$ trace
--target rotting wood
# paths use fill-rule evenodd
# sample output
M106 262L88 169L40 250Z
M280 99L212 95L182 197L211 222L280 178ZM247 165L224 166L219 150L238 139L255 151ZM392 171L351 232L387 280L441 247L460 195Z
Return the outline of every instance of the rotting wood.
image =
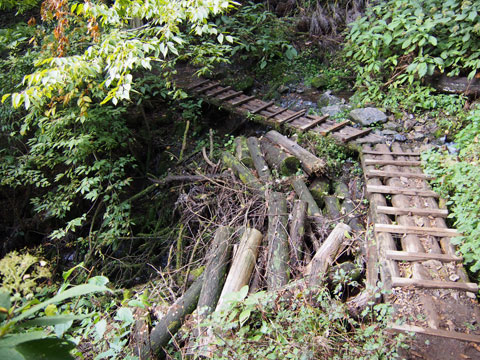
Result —
M394 160L389 160L369 159L365 159L365 165L384 165L405 166L421 166L421 161L414 161Z
M399 171L388 171L374 170L370 170L365 172L365 178L379 177L388 178L397 177L412 178L427 179L432 179L432 177L422 173L403 172Z
M259 113L259 112L264 110L273 105L275 104L273 103L275 102L271 101L267 103L266 103L255 109L251 111L250 112L250 113L255 114Z
M297 179L292 182L292 185L298 197L302 200L308 203L308 208L307 212L309 216L317 217L321 216L321 212L318 206L307 187L305 183L302 179Z
M243 183L259 192L263 192L264 188L262 184L258 180L246 166L244 165L237 159L228 152L224 151L222 154L222 160L225 165L226 166L232 169L234 173L238 176Z
M329 195L324 197L325 207L325 212L327 216L330 220L338 221L342 218L342 214L340 212L340 204L339 199L335 196Z
M276 111L270 115L266 116L266 118L267 120L275 117L278 115L282 114L282 113L287 111L290 109L286 108L280 108L280 109Z
M345 214L346 220L344 220L353 230L358 232L364 230L364 228L356 217L354 213L355 213L356 207L351 198L348 188L346 184L342 182L337 182L335 185L335 193L337 196L337 198L343 198L341 205L342 213Z
M429 190L410 188L403 187L397 186L372 185L367 185L366 191L370 193L374 193L393 194L391 195L400 194L404 195L417 196L430 197L439 198L439 195L433 191Z
M243 136L237 136L234 141L236 158L242 162L243 164L249 168L253 168L254 166L253 160L250 153L249 148L248 150L247 139Z
M378 224L375 224L375 232L382 232L402 234L408 234L427 235L439 237L457 237L462 235L456 229L452 229L431 227L404 226L404 225Z
M215 91L207 95L213 97L217 96L222 93L232 89L231 86L226 86L228 87L222 87L222 88Z
M328 195L330 190L330 185L329 180L323 177L316 177L312 182L309 187L309 190L319 207L323 207L324 205L324 197Z
M304 240L305 232L305 223L307 212L308 207L308 203L303 200L299 199L295 200L292 212L292 219L290 223L289 232L290 237L291 263L291 268L297 269L303 259Z
M154 328L150 334L150 341L145 343L141 349L138 349L138 354L141 359L150 359L152 356L157 359L164 359L166 355L164 348L182 325L186 316L194 311L197 306L197 304L204 280L204 275L202 274L188 289L185 294L181 297L172 305Z
M306 110L301 110L295 113L278 120L276 121L280 124L283 124L289 122L290 122L302 116L306 113Z
M469 342L480 343L480 336L473 334L467 334L467 333L451 331L439 329L425 328L413 325L403 324L398 324L392 323L387 326L387 330L388 329L401 332L413 332L421 334L436 336L446 338L459 340Z
M219 83L215 83L213 84L212 84L203 88L198 89L198 87L196 91L196 92L200 94L212 89L216 87L219 87L220 85Z
M322 279L326 274L328 269L332 264L336 257L344 241L346 234L350 232L351 228L347 225L343 223L338 223L329 235L306 268L306 278L310 286L317 286L321 284Z
M362 152L364 153L362 154L377 155L382 155L401 156L419 156L422 154L415 152L410 152L412 153L406 152L384 151L366 150Z
M401 287L412 286L420 288L450 289L462 290L476 293L478 290L478 284L474 283L456 282L451 281L431 280L427 280L411 278L396 277L392 277L392 287Z
M242 91L238 91L230 94L227 94L223 96L217 98L221 101L226 101L234 98L239 96L243 94L243 92Z
M326 121L329 117L329 115L328 114L321 117L314 119L313 120L313 121L305 125L299 127L299 130L302 131L307 131L320 124ZM312 119L306 115L306 116L304 116L310 119Z
M204 85L210 82L210 80L204 80L192 85L188 87L187 86L187 91L190 91L196 88Z
M404 208L384 206L378 206L376 211L383 214L396 215L410 215L429 216L445 218L448 216L448 210L444 209L422 208Z
M264 152L266 161L271 168L276 170L281 175L287 176L294 175L301 167L301 163L297 158L282 150L280 147L276 146L263 137L260 141L261 146Z
M385 253L387 259L395 260L400 261L416 261L437 260L443 262L459 262L463 261L463 258L458 256L453 256L448 254L426 253L409 252L403 251L387 250Z
M259 142L256 137L249 137L247 140L247 146L249 150L254 166L260 179L265 182L269 182L273 180L268 166L262 154Z
M258 230L251 228L246 228L243 234L238 248L234 258L217 305L216 310L221 309L225 301L225 296L230 293L238 291L244 286L248 284L257 259L259 247L263 236Z
M357 139L358 138L362 137L368 134L372 131L372 129L368 129L358 130L357 128L357 132L353 134L342 137L342 141L346 143Z
M256 96L248 96L244 98L237 101L231 103L232 106L239 106L244 104L256 98L254 97Z
M284 136L274 130L271 130L264 136L274 143L279 145L296 157L300 160L303 169L310 175L324 171L326 165L326 161L317 157L310 152L303 148L295 142Z
M320 133L322 136L326 136L331 133L340 129L348 125L350 122L351 121L347 120L340 123L336 123L336 124L324 130L320 131Z
M284 194L279 192L271 192L267 198L268 200L267 206L268 210L268 229L266 238L268 246L268 256L266 274L267 290L274 291L287 284L289 276L288 271L289 248L288 239L287 226L288 222L287 205L286 199Z

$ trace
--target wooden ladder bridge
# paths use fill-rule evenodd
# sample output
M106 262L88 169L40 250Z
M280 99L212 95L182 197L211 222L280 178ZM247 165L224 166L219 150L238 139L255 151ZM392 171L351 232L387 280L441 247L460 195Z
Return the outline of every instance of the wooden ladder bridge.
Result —
M373 224L373 235L367 247L367 286L376 286L380 277L383 289L391 293L383 298L393 304L397 318L403 322L390 325L391 330L416 333L421 341L428 339L431 345L445 350L445 359L462 358L470 343L480 343L480 308L475 296L478 292L478 285L469 281L460 257L451 242L451 238L460 235L457 230L448 228L445 220L448 216L448 210L440 206L438 194L431 190L428 183L429 177L423 173L420 160L420 152L409 145L394 144L390 146L385 143L384 138L371 133L371 129L354 128L348 120L338 123L325 116L309 115L306 110L296 111L275 105L273 101L266 102L211 80L195 79L193 83L178 84L196 97L200 96L208 102L239 114L257 117L255 119L278 129L283 128L302 132L309 131L325 136L330 136L342 143L354 143L359 151L365 178L367 195L370 201L370 219ZM459 340L464 346L460 353L455 353ZM427 352L423 358L430 358Z

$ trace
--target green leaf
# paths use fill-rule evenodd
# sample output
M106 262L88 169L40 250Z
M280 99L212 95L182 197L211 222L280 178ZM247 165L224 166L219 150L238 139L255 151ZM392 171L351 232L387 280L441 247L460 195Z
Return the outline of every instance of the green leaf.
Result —
M26 321L21 324L22 327L41 326L51 326L65 323L69 322L73 320L81 320L87 317L86 315L56 315L52 316L42 317Z
M417 69L419 76L422 77L426 75L428 68L428 67L426 63L420 63L419 65L418 63Z
M16 346L15 349L24 356L25 360L74 360L74 358L69 352L75 348L75 343L63 339L53 338L48 338L44 339L40 339L22 343Z
M251 309L245 309L240 313L239 318L240 326L244 326L243 325L250 317L251 313Z
M51 304L47 306L44 311L46 316L51 317L49 316L53 316L57 314L57 308L55 304Z
M392 41L392 37L390 33L385 33L383 37L385 45L389 46Z
M437 38L433 36L429 36L428 41L429 41L431 45L436 46L437 46Z
M12 348L24 342L32 341L33 340L45 338L48 335L43 331L35 331L33 332L13 334L8 334L0 338L0 348Z
M133 315L131 309L123 307L117 311L117 313L114 320L116 320L127 323L133 323L134 321Z

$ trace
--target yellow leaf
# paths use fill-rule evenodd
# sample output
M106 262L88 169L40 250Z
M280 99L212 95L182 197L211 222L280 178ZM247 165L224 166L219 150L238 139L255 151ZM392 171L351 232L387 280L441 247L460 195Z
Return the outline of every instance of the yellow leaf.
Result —
M52 304L50 304L45 308L45 312L46 316L53 316L57 314L57 309L56 305Z

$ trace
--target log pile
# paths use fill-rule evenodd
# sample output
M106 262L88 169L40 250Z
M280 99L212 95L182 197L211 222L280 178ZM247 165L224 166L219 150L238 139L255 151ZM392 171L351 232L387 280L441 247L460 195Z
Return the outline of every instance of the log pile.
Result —
M354 240L364 230L361 222L356 216L357 204L345 183L331 184L325 175L326 162L292 140L274 131L270 131L261 139L240 137L236 139L234 155L226 151L221 154L224 168L244 184L244 192L259 197L265 204L265 223L256 223L255 228L246 222L239 228L228 226L218 226L207 253L204 272L171 307L150 333L150 338L138 352L141 359L165 357L164 348L188 315L196 310L195 321L197 325L192 333L194 337L202 337L201 348L195 350L208 358L214 350L209 342L212 330L198 326L210 313L228 308L229 294L236 292L246 285L250 285L250 291L262 290L277 291L284 289L295 289L297 285L309 287L328 286L336 281L333 273L337 270L359 274L364 270L354 261L356 256L362 253L362 248Z

